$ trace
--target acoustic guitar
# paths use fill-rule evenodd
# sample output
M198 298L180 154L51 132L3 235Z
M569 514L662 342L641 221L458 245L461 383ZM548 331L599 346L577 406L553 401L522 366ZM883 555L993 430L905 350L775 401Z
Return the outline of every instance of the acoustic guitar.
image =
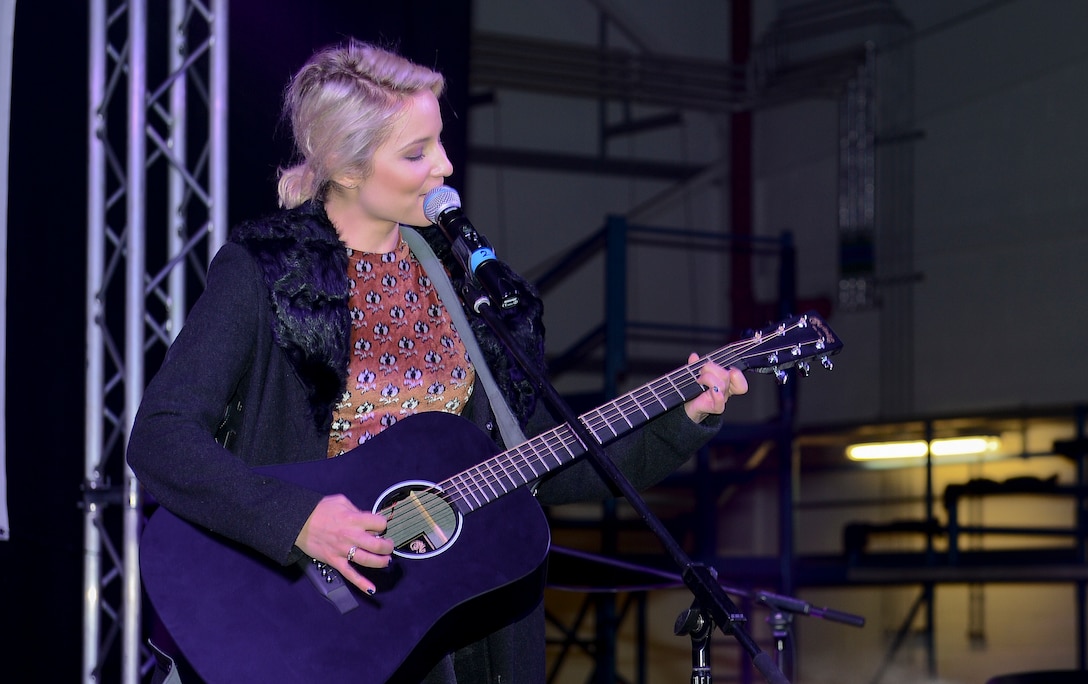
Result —
M208 682L418 681L444 653L470 642L523 615L539 602L550 543L548 522L527 485L583 455L586 449L568 424L560 425L500 454L489 437L467 420L441 412L425 412L404 419L351 452L337 458L257 468L259 472L326 493L344 493L358 506L387 517L386 537L395 542L394 561L388 570L365 570L379 588L375 596L365 595L327 566L311 561L285 568L241 545L185 521L160 506L149 518L140 541L142 583L158 616L193 667ZM707 361L787 378L785 368L807 374L813 358L831 369L830 356L841 350L842 342L820 316L812 313L790 318L718 350L578 417L583 426L604 445L705 391L696 379Z

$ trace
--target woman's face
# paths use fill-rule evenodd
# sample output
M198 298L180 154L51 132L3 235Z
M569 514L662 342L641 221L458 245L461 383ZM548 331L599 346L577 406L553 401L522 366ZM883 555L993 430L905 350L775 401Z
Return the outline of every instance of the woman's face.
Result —
M394 124L389 136L376 150L373 157L372 173L359 183L358 199L362 210L378 221L389 221L415 226L430 225L423 212L423 199L429 191L440 185L453 169L441 142L442 122L439 103L435 95L429 91L422 91L410 97L402 114Z

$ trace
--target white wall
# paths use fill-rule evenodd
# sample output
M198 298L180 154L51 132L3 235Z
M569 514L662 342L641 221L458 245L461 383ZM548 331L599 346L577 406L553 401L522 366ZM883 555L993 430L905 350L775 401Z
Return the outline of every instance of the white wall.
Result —
M1077 296L1088 290L1088 271L1080 266L1085 254L1085 136L1082 131L1088 93L1083 87L1088 66L1082 39L1088 5L1075 1L988 3L982 0L950 6L938 0L901 3L900 9L916 30L914 40L883 53L883 63L900 50L912 55L916 126L925 136L913 143L914 266L920 279L914 286L913 366L913 410L923 413L1061 404L1085 400L1079 379L1088 377L1088 356L1079 352L1088 325L1077 313ZM810 100L758 112L756 123L756 233L766 236L792 230L798 246L801 297L835 297L837 285L836 216L837 120L834 102ZM602 224L607 213L625 213L667 187L663 182L470 165L467 208L513 266L532 275ZM596 102L501 90L494 106L477 107L472 116L472 143L592 155L597 145ZM879 404L874 372L892 342L878 337L877 313L836 312L830 321L848 343L834 373L806 380L799 417L803 424L878 418ZM630 317L647 319L666 311L673 322L728 324L728 261L692 254L658 266L647 252L633 259L632 278L637 284ZM623 15L665 53L728 61L728 2L659 3L644 1L621 4ZM474 8L475 29L592 45L597 39L597 15L588 0L513 3L479 0ZM721 130L700 113L686 112L687 125L611 143L610 154L708 164L727 150ZM559 351L599 320L600 308L589 294L600 287L600 271L588 271L548 300L549 347ZM703 191L649 219L662 225L728 231L728 195L720 186ZM756 387L748 405L757 415L772 405L773 390ZM775 16L774 3L756 2L756 38ZM773 291L773 264L756 264L757 292Z
M907 258L917 279L910 287L910 311L833 312L830 321L847 343L833 373L815 373L801 385L799 419L802 426L883 419L889 396L901 394L910 414L924 417L1088 402L1088 355L1082 353L1088 333L1081 300L1088 291L1088 162L1088 43L1088 3L1074 0L992 2L988 0L912 0L895 4L914 30L908 42L878 45L883 89L907 87L917 139L909 143L910 178L881 177L885 211L907 207L896 219L913 233ZM831 100L807 100L758 111L755 124L755 231L769 237L789 229L797 239L800 297L835 297L837 290L837 109ZM629 212L668 186L661 182L470 165L467 209L511 265L530 276L603 224L605 214ZM974 649L963 635L967 588L953 585L938 590L938 669L944 681L970 684L1002 671L1072 667L1072 591L1069 586L987 585L989 645ZM808 620L802 628L806 682L868 682L916 593L914 588L807 591L809 601L867 615L870 625L861 632ZM729 324L727 257L703 253L667 257L643 250L632 258L631 318L716 326ZM501 91L494 105L472 111L471 143L591 155L596 152L597 110L594 102ZM729 60L729 3L709 0L663 3L639 0L613 4L661 53ZM590 44L597 42L597 13L589 0L477 0L474 7L476 30ZM727 153L724 129L700 113L686 112L684 126L612 143L609 154L707 164ZM557 352L601 320L601 274L597 263L546 300L550 348ZM760 526L772 536L777 505L774 482L758 482L740 494L726 515L732 524L721 541L732 552L775 553L744 537ZM728 192L721 186L701 190L649 218L662 226L728 231ZM883 475L880 482L810 477L803 484L806 497L922 492L917 471ZM1056 474L1067 482L1073 473L1045 459L938 476L944 479ZM756 377L749 396L730 405L731 420L755 420L774 414L775 389L768 379ZM844 520L806 514L801 552L823 552L837 544ZM913 640L884 682L922 680L926 671L919 644ZM807 3L755 1L755 37L767 30L779 9ZM676 668L669 677L684 676L686 645L668 634L660 640ZM755 263L756 292L765 297L774 293L774 263ZM1028 508L1022 517L1066 525L1069 512ZM1012 609L1031 605L1028 635ZM997 507L984 513L988 522L1007 514ZM905 372L909 387L892 386L899 372ZM842 39L862 40L865 31L854 29ZM663 621L676 616L667 598ZM907 322L898 331L887 317ZM889 509L879 515L917 514Z
M1079 299L1088 291L1088 231L1084 230L1088 207L1088 137L1084 129L1088 106L1088 50L1084 43L1084 27L1088 25L1088 4L1068 0L1044 4L1014 2L961 27L917 41L918 123L927 136L918 146L916 260L925 277L917 292L919 405L944 412L956 408L1060 404L1085 401L1088 360L1082 349L1088 328Z

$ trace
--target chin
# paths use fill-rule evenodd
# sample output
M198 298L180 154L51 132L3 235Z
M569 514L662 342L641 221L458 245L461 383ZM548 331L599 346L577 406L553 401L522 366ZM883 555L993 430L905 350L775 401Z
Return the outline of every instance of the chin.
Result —
M414 227L426 227L432 224L426 217L421 208L419 210L413 212L400 221L401 225L406 225Z

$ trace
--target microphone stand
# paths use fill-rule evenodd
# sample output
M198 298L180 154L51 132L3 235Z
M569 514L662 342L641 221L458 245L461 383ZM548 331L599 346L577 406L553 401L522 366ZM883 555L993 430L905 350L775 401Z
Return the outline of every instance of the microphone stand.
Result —
M551 384L534 367L512 337L499 315L495 312L487 295L474 291L473 285L468 284L462 294L465 302L478 312L518 363L554 412L555 416L565 422L579 439L598 471L623 495L665 547L667 552L680 571L682 580L694 596L694 609L705 615L704 622L708 625L716 625L724 634L732 635L752 659L754 665L769 684L790 684L769 655L761 649L744 628L745 619L718 582L713 569L690 558L653 513L632 484L605 453L601 444L592 436Z
M864 626L865 621L863 617L825 607L818 607L797 598L759 590L755 595L756 601L769 607L772 611L766 620L771 627L775 645L776 661L780 669L793 671L792 657L787 662L787 656L793 656L793 646L791 642L793 618L795 614L815 617L858 627Z
M709 650L710 636L714 628L713 618L700 608L696 599L689 609L683 612L678 616L673 632L678 636L686 634L690 636L692 651L692 668L690 680L691 684L712 684L712 670L709 663Z

